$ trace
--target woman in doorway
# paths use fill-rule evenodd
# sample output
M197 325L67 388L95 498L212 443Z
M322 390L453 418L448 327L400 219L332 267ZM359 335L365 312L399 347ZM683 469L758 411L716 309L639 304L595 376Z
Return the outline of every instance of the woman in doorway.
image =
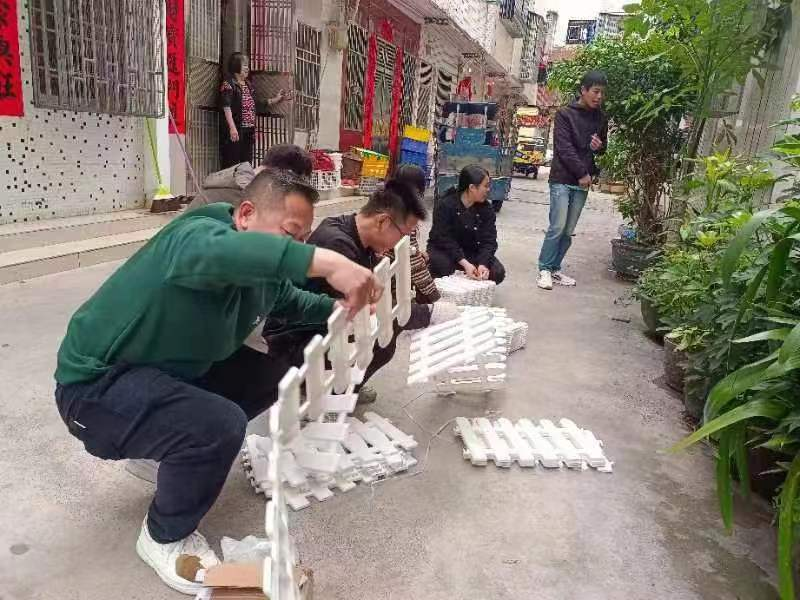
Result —
M248 80L249 64L247 55L237 52L230 56L227 64L229 76L222 84L220 92L222 101L223 119L221 130L221 160L223 169L245 162L252 163L256 114L256 106L254 92ZM277 96L266 101L269 107L273 106L291 98L291 93L281 89Z
M431 231L428 240L429 267L433 277L442 277L460 270L472 279L491 280L499 284L505 279L505 268L495 255L498 248L495 212L488 200L491 182L488 172L480 166L473 165L464 168L460 173L457 187L450 188L436 203Z

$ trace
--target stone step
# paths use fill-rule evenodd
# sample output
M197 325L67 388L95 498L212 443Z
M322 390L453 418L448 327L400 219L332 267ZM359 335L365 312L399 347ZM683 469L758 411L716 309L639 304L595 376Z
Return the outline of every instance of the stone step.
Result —
M155 215L142 210L115 213L0 226L0 285L130 257L166 224L180 212ZM315 208L314 226L323 218L357 211L367 199L361 196L347 196L321 200Z

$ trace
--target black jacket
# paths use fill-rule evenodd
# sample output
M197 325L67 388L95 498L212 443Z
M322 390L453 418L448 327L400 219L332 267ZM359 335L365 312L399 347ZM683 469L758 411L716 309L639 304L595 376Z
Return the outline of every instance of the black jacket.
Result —
M306 241L310 244L337 252L352 261L371 270L377 265L379 261L373 252L362 244L357 231L355 214L324 218ZM318 293L323 293L335 298L339 298L343 296L328 284L325 279L310 279L303 288Z
M428 250L434 248L447 254L456 262L465 258L476 266L481 265L491 268L498 248L495 211L489 201L466 208L461 201L458 190L454 187L438 200L434 209L432 226L428 239Z
M356 214L325 218L313 232L307 240L309 244L335 251L362 266L371 270L378 264L379 260L370 249L364 247L360 240L356 226ZM326 324L302 323L289 323L284 320L267 318L263 332L271 351L282 352L294 352L302 349L315 333L324 335L327 329ZM328 295L334 298L342 298L342 294L333 288L322 278L311 278L301 287L305 290Z
M595 176L599 172L594 161L595 154L601 154L606 149L608 123L605 115L601 109L595 110L584 108L576 101L558 111L555 117L553 138L554 142L554 150L549 179L550 182L577 186L579 179L587 175ZM591 150L590 143L593 134L597 134L603 142L603 146L597 153Z

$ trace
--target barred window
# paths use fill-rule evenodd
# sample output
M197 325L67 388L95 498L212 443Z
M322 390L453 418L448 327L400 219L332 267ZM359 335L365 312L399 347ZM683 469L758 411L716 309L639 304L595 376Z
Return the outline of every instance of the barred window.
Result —
M316 129L319 117L320 87L321 37L322 32L302 23L298 23L296 35L296 50L294 80L295 93L294 108L295 129L311 131Z
M416 87L416 80L417 62L416 57L409 53L404 53L403 58L403 87L400 118L400 130L401 136L405 126L414 124L414 117L413 113Z
M348 28L348 46L346 60L346 82L344 92L344 129L354 131L362 131L363 123L367 42L367 34L365 30L351 23Z
M159 117L164 115L164 72L163 68L162 3L158 0L121 0L110 2L102 0L29 0L30 26L30 39L32 58L34 105L38 107L113 114Z

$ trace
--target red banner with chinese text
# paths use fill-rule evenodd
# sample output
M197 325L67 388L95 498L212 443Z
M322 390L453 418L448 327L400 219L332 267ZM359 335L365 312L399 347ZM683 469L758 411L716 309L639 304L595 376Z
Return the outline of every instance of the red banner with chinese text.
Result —
M377 71L377 38L374 33L369 39L367 57L364 89L363 136L363 147L370 150L372 143L373 118L374 108L375 86Z
M166 0L166 28L167 50L167 93L168 105L175 122L175 128L170 121L169 132L185 134L186 130L185 105L186 88L185 79L185 35L184 0Z
M17 0L0 0L0 116L23 116L24 112L18 33Z

